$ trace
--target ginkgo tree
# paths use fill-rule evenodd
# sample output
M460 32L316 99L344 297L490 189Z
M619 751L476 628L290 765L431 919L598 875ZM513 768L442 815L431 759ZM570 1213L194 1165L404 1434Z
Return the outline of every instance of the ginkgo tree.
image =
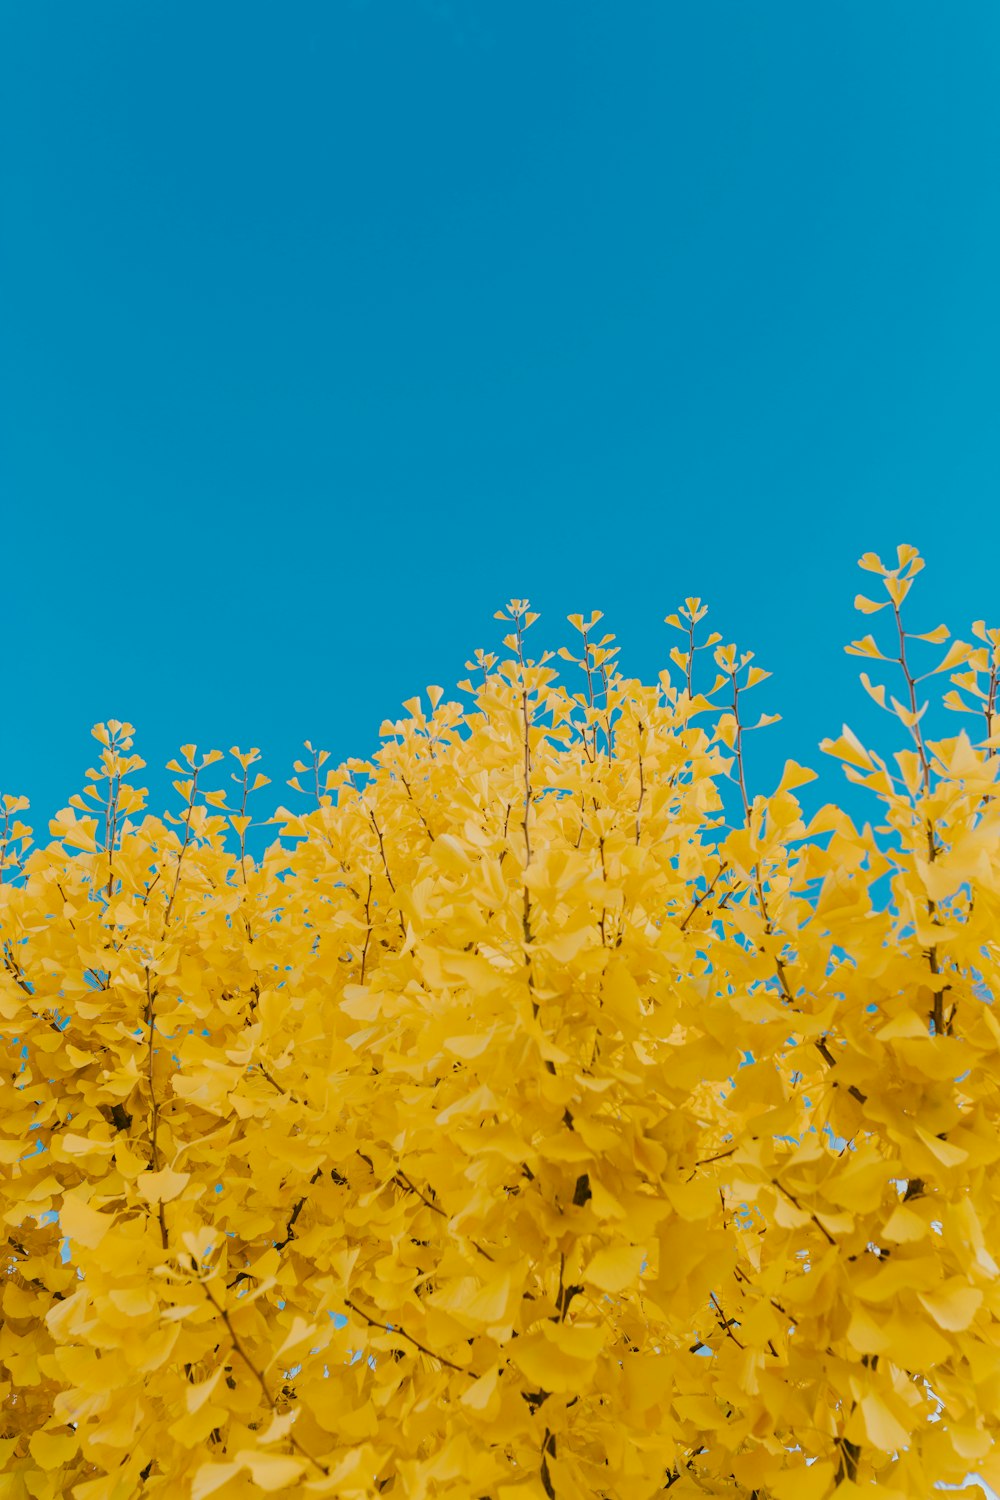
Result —
M42 845L32 846L23 799L5 797L0 855L0 1020L3 1048L0 1178L5 1245L0 1366L0 1492L11 1500L288 1495L644 1500L656 1495L842 1500L873 1488L909 1500L976 1471L997 1483L1000 1388L1000 887L997 692L1000 632L975 622L969 642L910 628L907 596L922 559L903 546L893 567L865 555L879 597L856 601L875 629L848 648L866 659L865 688L890 715L899 749L884 757L847 730L822 746L870 796L874 824L826 804L807 822L796 793L815 774L792 761L767 795L747 782L746 736L775 717L748 713L747 696L768 674L704 626L705 607L694 598L667 621L681 632L669 669L651 684L627 678L599 615L571 617L574 646L532 656L528 602L501 610L504 654L478 651L454 700L434 686L388 723L376 756L338 766L308 744L266 852L249 853L250 821L265 785L257 751L179 752L174 813L147 811L131 724L98 724L99 760Z

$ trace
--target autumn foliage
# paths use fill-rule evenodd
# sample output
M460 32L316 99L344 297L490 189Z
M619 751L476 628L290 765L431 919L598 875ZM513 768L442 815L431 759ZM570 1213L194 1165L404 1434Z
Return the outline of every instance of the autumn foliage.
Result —
M768 674L704 629L697 599L678 613L674 670L650 685L626 678L598 618L571 617L576 646L531 659L527 603L507 606L505 660L479 651L457 702L433 687L384 730L379 754L335 769L310 746L266 853L249 855L250 818L266 784L255 751L224 757L187 746L173 765L178 811L147 813L129 724L97 725L100 759L42 847L32 847L21 800L7 796L0 892L2 1079L0 1181L5 1243L0 1369L0 1494L13 1500L284 1495L644 1500L658 1494L812 1500L869 1490L925 1500L935 1482L1000 1476L1000 1270L1000 888L997 691L1000 633L976 622L965 645L939 630L911 634L902 604L922 560L904 546L893 569L866 555L881 597L856 602L879 629L850 647L883 676L864 685L892 717L898 751L882 757L848 731L823 746L870 795L871 825L826 804L806 824L795 792L814 775L792 761L769 796L747 784L746 766L747 694Z

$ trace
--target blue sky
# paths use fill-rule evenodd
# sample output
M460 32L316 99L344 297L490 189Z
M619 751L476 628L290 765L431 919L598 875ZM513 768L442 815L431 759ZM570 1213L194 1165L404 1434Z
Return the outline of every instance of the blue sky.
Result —
M5 571L5 685L0 787L32 796L37 824L64 802L93 758L88 726L107 716L133 720L156 788L178 743L261 745L278 781L307 735L340 756L370 753L380 721L426 683L454 684L472 648L498 640L493 608L516 595L542 610L537 639L558 645L567 611L603 608L633 674L655 674L673 641L661 619L688 593L711 600L716 624L775 672L759 700L786 718L754 751L761 790L786 754L817 765L820 737L873 722L843 642L868 628L851 610L860 552L912 541L927 557L923 626L997 617L1000 295L1000 11L993 0L738 4L571 0L304 0L299 4L39 0L0 8L0 299L0 501Z

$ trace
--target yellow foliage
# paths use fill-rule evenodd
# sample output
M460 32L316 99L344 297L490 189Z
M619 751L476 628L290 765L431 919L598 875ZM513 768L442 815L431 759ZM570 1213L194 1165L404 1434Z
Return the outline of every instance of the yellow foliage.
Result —
M18 797L0 799L0 1037L3 1043L0 1198L6 1242L0 1335L0 1493L15 1500L292 1495L649 1500L659 1494L821 1499L870 1491L915 1498L991 1465L1000 1405L1000 1029L1000 799L996 796L1000 634L981 623L918 676L911 656L946 645L947 630L906 631L900 610L922 560L902 546L895 569L866 554L888 597L856 604L896 633L848 648L903 675L902 700L861 679L903 736L888 758L845 729L825 746L875 801L875 828L828 804L806 825L796 794L816 773L791 760L770 798L748 787L744 736L775 717L747 721L743 696L768 676L717 634L696 639L706 608L693 598L667 620L685 635L677 683L626 680L598 614L572 616L571 682L526 654L527 600L501 610L508 659L478 651L458 702L433 686L384 729L379 754L332 769L311 743L290 784L303 803L270 819L278 835L258 858L247 849L259 751L231 750L235 798L205 780L220 755L187 745L170 765L181 813L147 813L128 723L95 725L100 763L36 849ZM946 673L945 707L979 716L980 731L930 739L920 682ZM714 683L698 688L698 651L715 659Z

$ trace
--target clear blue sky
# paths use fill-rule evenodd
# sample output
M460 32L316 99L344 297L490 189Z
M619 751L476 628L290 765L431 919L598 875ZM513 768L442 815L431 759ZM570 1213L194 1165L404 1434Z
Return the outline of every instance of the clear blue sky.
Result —
M999 614L995 547L1000 537L1000 10L995 1L849 0L838 5L647 0L305 0L295 5L178 0L0 3L0 488L5 584L1 787L31 794L39 825L81 783L95 718L131 718L154 775L179 743L261 745L278 780L306 735L341 755L370 752L379 722L424 683L454 684L471 649L497 640L492 609L517 594L543 611L535 636L557 645L567 611L603 608L634 674L658 671L672 639L661 618L690 592L712 600L717 624L775 671L760 705L786 714L754 762L763 781L786 754L816 764L819 737L872 722L843 642L856 632L857 555L909 540L926 552L925 626Z

